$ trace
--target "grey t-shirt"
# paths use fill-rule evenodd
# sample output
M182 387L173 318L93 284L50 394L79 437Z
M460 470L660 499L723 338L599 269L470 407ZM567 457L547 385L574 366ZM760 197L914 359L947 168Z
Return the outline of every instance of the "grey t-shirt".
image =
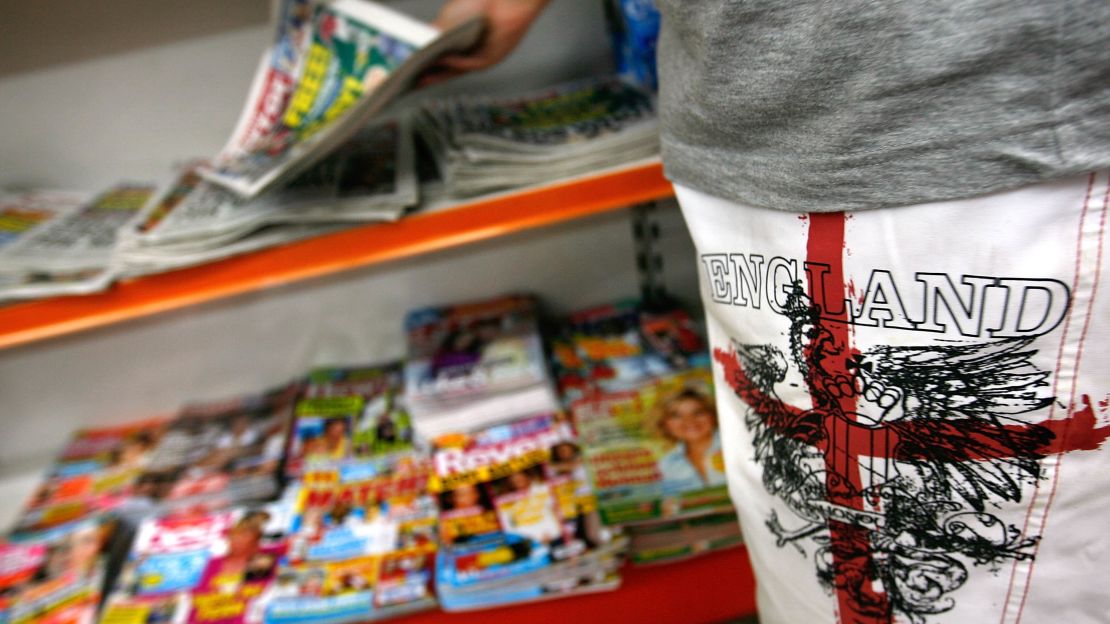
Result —
M969 197L1110 166L1110 3L1105 0L938 0L926 3L903 0L658 0L663 17L659 48L663 156L668 176L674 181L717 196L752 205L792 211L859 210Z

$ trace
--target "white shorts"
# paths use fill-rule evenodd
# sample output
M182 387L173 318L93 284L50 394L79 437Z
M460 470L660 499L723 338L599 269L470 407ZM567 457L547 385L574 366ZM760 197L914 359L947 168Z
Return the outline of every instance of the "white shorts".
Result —
M1110 177L1103 172L974 199L854 213L798 214L746 207L678 186L677 194L697 249L729 481L758 580L762 622L1105 622L1110 609L1110 451L1102 444L1110 434L1110 287L1101 283L1107 272L1107 219Z

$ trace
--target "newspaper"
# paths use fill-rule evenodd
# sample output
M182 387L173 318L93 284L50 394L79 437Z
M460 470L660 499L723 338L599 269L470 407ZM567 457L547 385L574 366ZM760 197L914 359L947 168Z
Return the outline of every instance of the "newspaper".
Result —
M531 296L511 295L484 301L420 309L409 312L405 320L409 357L405 364L405 389L418 435L429 440L447 432L476 430L517 417L551 411L559 407L553 383L548 372L538 325L538 302Z
M582 442L586 464L599 501L601 515L606 524L626 524L662 518L675 518L727 511L732 508L727 489L725 468L712 392L712 377L709 369L697 368L650 380L633 389L592 395L573 403L572 411Z
M121 184L101 194L78 208L68 210L5 246L0 254L0 299L37 297L94 292L106 288L115 277L111 261L116 241L116 232L138 212L154 191L149 185Z
M420 71L447 50L467 48L476 41L484 25L477 19L444 33L382 5L360 0L335 0L331 2L285 3L276 45L264 55L233 138L209 166L199 169L204 177L245 197L252 197L308 168L347 139L404 90Z
M83 205L91 198L84 193L61 191L34 191L17 194L0 195L0 262L2 262L5 248L52 220Z
M334 231L346 224L369 221L395 221L418 200L412 132L407 118L401 117L363 128L327 158L299 176L285 188L248 200L199 177L200 162L186 164L174 178L160 189L135 218L120 232L115 259L121 271L131 275L202 263Z
M652 95L613 77L561 85L516 98L483 98L462 96L424 105L417 130L433 151L450 194L463 197L510 188L538 184L656 156L659 150L657 124Z

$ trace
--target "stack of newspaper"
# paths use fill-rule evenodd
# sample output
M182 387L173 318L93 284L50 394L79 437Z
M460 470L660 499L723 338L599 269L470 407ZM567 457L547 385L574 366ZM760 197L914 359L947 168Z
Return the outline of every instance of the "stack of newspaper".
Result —
M598 497L601 516L607 525L626 527L630 533L632 561L645 562L665 560L732 545L739 541L739 529L726 487L725 465L719 437L711 375L702 341L687 314L679 309L647 313L631 302L585 310L572 316L553 349L560 384L579 432L590 477Z
M398 220L418 199L410 122L401 117L364 128L325 159L283 187L248 200L199 176L200 163L188 164L146 204L142 211L120 232L114 260L122 274L137 275L193 265L326 233L357 222Z
M93 292L107 287L115 277L112 261L118 230L134 217L149 198L153 189L146 185L120 184L91 199L76 194L62 193L42 193L25 195L3 203L1 217L5 224L0 231L7 230L0 241L0 300Z
M278 573L278 592L266 611L266 622L278 624L298 622L363 622L435 607L432 584L436 551L436 506L428 491L429 463L425 456L393 457L376 461L366 460L339 463L330 468L315 467L304 473L296 494L288 555Z
M659 149L656 117L652 95L615 77L557 86L544 91L514 98L459 97L429 104L424 107L416 128L435 154L449 195L464 197L511 188L545 183L655 156Z
M619 585L618 569L623 540L601 525L572 426L549 414L498 425L469 435L459 434L441 437L433 452L434 471L431 488L439 494L441 549L437 562L437 591L442 607L448 610L472 609L612 589Z
M519 417L552 412L558 408L558 397L548 369L539 328L537 300L533 297L513 295L480 302L414 310L407 315L405 325L408 341L409 357L405 364L405 385L408 405L413 414L416 433L422 440L433 440L446 433L469 432Z

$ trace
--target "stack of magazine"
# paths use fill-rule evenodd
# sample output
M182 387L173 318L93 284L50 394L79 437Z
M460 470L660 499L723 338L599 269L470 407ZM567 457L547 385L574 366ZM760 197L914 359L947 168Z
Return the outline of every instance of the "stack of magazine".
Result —
M580 450L571 425L552 415L541 415L491 427L470 435L456 434L441 437L433 452L434 473L431 486L439 499L441 548L435 572L440 603L446 610L465 610L617 588L622 539L600 525L594 497L583 467Z
M425 105L417 125L418 130L435 155L449 195L464 197L517 187L534 185L593 172L599 169L653 157L659 150L657 125L653 97L643 90L614 77L563 85L520 97L504 98L459 97Z
M433 440L446 433L472 431L516 418L555 411L559 406L557 394L548 367L539 326L539 305L533 296L511 295L484 301L414 310L407 315L405 323L409 354L405 367L405 388L417 435L424 440Z
M131 622L139 624L166 622L214 622L229 623L262 622L265 606L279 589L276 584L277 568L288 547L287 531L291 521L289 505L285 500L274 503L199 513L186 513L152 517L141 523L125 562L103 607L102 622Z
M268 609L266 622L360 622L433 607L435 603L433 585L437 509L428 489L430 463L426 454L418 453L414 447L411 421L403 402L401 363L393 362L366 366L321 368L311 372L297 406L285 472L293 481L294 516L288 559L278 576L282 592Z
M327 469L318 466L304 473L296 489L288 555L278 573L279 593L267 608L267 623L314 622L362 622L434 607L436 603L432 584L436 551L436 507L428 491L429 464L426 457L409 456L371 461L346 462Z
M338 463L371 460L375 461L395 455L408 455L414 452L412 420L404 403L402 368L400 361L362 366L319 368L309 374L305 390L297 403L285 471L290 478L299 478L304 472L317 468L329 469Z
M282 462L297 388L297 384L289 384L266 392L219 401L188 405L169 423L150 455L144 472L136 484L134 495L152 511L188 511L220 509L236 504L267 500L279 493Z
M79 430L74 434L47 472L42 482L25 505L12 530L16 536L40 535L111 511L132 519L135 512L133 500L138 482L148 466L152 451L157 445L167 425L167 419L152 419L120 426Z
M408 318L414 356L410 361L322 368L268 391L187 405L173 416L77 432L62 451L0 545L0 622L92 622L152 624L163 622L294 624L313 622L340 624L375 620L440 606L447 610L476 609L615 589L623 561L657 564L739 543L738 526L724 486L724 468L702 340L681 310L645 311L634 303L603 306L575 314L565 323L551 352L568 409L559 409L539 337L536 298L510 295L482 302L418 310ZM426 411L410 415L412 399ZM409 382L429 384L414 393Z
M683 557L739 543L739 529L729 495L713 397L712 378L702 342L688 315L680 309L645 311L632 301L582 311L570 317L553 349L558 378L581 439L586 464L598 499L601 516L607 525L625 527L630 537L630 557L637 562L651 562Z
M90 622L95 619L103 593L103 585L110 574L108 568L117 548L126 546L126 540L120 541L119 523L107 516L90 516L78 521L63 525L49 532L0 541L0 621L16 623L31 622Z
M7 540L0 539L0 622L92 622L97 614L105 584L115 573L115 563L125 554L134 525L139 518L131 504L135 486L164 427L165 419L155 419L123 426L80 430L73 435L23 509Z

